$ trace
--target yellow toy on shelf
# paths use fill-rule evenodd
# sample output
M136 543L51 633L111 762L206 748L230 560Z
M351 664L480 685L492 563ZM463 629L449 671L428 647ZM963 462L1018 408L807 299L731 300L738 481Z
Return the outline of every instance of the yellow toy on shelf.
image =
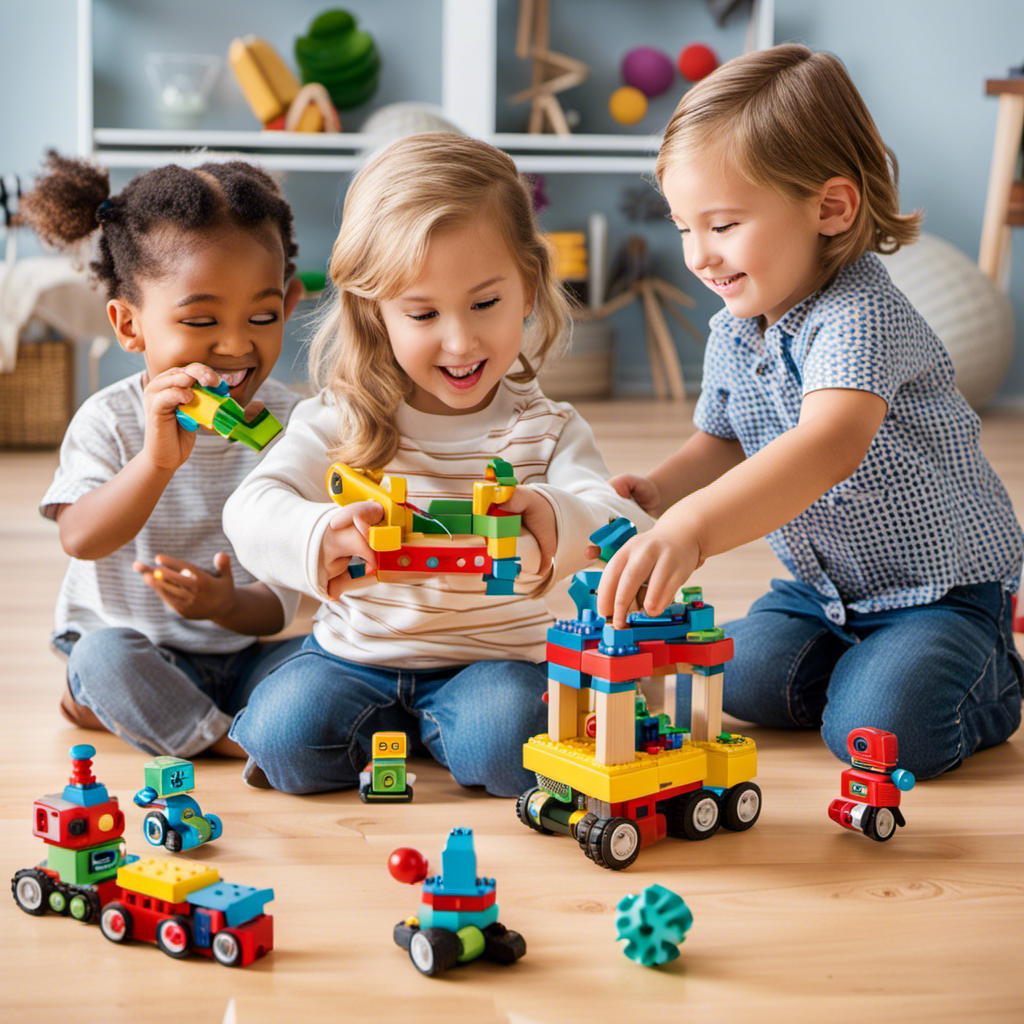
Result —
M538 784L519 796L516 810L521 821L538 832L569 834L597 864L617 871L632 864L642 848L671 834L699 840L711 836L721 826L741 832L755 824L761 809L761 790L751 781L757 770L756 744L749 738L721 732L722 677L724 665L732 657L733 641L714 625L714 609L704 602L700 587L684 587L680 600L655 617L633 612L624 631L615 629L596 613L596 593L602 570L593 569L577 572L569 592L577 607L578 618L556 622L548 632L548 733L532 737L524 746L524 767L536 773ZM693 674L691 729L673 727L668 714L651 715L637 684L641 678L683 672ZM637 531L626 519L619 519L591 535L604 561Z

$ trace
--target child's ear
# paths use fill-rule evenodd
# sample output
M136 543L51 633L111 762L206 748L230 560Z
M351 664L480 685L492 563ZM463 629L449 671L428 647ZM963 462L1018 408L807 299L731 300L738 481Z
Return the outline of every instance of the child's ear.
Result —
M842 233L852 227L861 203L861 194L858 185L849 178L835 177L828 180L819 192L818 213L818 223L819 235L834 236Z
M536 283L529 284L525 291L525 296L523 318L526 319L531 315L535 307L537 288Z
M283 317L286 323L298 302L305 296L305 288L303 282L297 277L293 277L288 284L286 288L283 305Z
M141 353L145 351L145 344L137 311L133 305L122 299L113 299L108 301L106 311L119 343L126 352Z

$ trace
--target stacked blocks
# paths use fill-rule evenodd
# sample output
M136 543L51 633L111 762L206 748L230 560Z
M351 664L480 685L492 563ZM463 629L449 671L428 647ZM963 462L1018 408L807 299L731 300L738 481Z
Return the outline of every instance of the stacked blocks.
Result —
M198 802L188 794L195 786L194 765L185 759L165 755L151 760L144 767L145 786L135 795L134 801L138 806L152 808L144 819L143 834L151 845L165 847L173 852L190 849L219 838L223 831L221 819L212 813L204 816Z
M265 409L256 414L251 421L246 421L244 411L238 403L230 397L227 383L222 381L214 388L209 388L197 383L192 386L193 398L176 409L176 418L184 430L194 433L200 425L212 430L231 441L240 441L256 451L261 451L283 428L279 421Z

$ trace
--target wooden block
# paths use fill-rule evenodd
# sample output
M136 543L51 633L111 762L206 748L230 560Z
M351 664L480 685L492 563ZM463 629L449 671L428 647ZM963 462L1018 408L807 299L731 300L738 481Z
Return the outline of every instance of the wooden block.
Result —
M622 693L606 694L594 691L597 726L595 758L596 763L604 765L631 763L635 755L635 690Z

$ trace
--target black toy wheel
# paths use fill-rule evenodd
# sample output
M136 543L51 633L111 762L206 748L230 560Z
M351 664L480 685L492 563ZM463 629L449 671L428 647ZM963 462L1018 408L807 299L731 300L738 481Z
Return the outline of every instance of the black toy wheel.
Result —
M411 961L420 972L429 976L435 976L455 966L462 951L462 943L454 932L441 928L426 928L418 931L412 935L408 948Z
M68 914L73 918L84 923L89 923L97 919L100 913L101 907L99 895L93 888L81 886L83 887L70 887L69 894Z
M163 846L170 827L164 814L158 811L151 811L145 817L143 824L144 837L150 845L158 847Z
M12 879L11 886L13 896L17 904L24 912L36 916L44 915L47 911L49 897L54 887L51 877L38 868L29 868L17 871Z
M535 794L544 792L539 786L535 786L521 794L516 800L516 813L521 822L533 830L546 835L553 834L551 830L544 827L531 816L528 809L531 800Z
M190 929L188 919L181 915L176 915L159 923L156 930L156 943L163 952L172 958L181 959L188 955L191 943Z
M575 837L584 853L588 858L593 859L593 854L590 847L589 839L591 831L600 819L594 812L588 812L576 822L575 829Z
M403 949L408 951L412 937L420 930L418 924L410 924L407 920L403 919L394 926L393 935L394 943Z
M100 916L99 925L102 934L109 940L116 943L126 942L131 936L132 930L132 919L130 913L122 903L113 902L104 907Z
M761 810L761 791L755 783L746 782L738 784L726 792L723 813L723 827L733 831L741 831L751 828L758 818Z
M494 922L482 930L485 943L483 957L489 961L508 965L526 954L526 942L520 933L508 929L499 922Z
M896 831L897 821L891 810L887 807L869 808L865 814L863 822L864 834L878 842L884 842L890 839Z
M212 955L220 964L230 967L237 967L242 961L242 944L235 934L227 930L222 930L214 936L211 946Z
M614 870L621 870L632 864L639 854L641 843L640 831L634 821L620 817L600 818L589 831L587 839L589 856L599 865Z
M164 843L164 847L171 852L181 852L183 845L182 835L172 827L168 827Z
M59 915L67 915L69 906L70 896L69 887L60 882L53 882L51 890L47 898L47 905L52 912Z
M708 790L702 789L673 798L666 809L667 830L670 834L696 840L706 839L717 831L721 822L721 809L715 794Z

